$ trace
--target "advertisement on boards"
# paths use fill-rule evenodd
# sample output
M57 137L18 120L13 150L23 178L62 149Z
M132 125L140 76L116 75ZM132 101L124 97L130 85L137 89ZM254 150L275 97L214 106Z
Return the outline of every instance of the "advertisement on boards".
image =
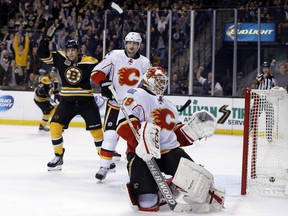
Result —
M214 116L217 122L217 128L216 133L227 134L240 134L243 132L244 118L244 98L233 98L211 97L199 97L177 96L165 96L172 102L173 102L178 110L190 99L191 101L190 105L185 109L179 113L180 119L181 122L185 123L189 121L194 112L201 110L206 110ZM10 124L37 125L42 117L41 111L36 105L33 100L34 92L8 91L0 91L0 124ZM104 118L106 102L106 99L99 94L95 94L95 100L99 108L102 119ZM81 116L77 115L71 120L70 126L84 126L84 121Z

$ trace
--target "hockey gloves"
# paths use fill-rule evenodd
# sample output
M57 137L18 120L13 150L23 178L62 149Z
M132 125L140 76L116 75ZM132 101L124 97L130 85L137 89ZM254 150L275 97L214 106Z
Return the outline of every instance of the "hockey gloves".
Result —
M59 93L55 93L54 95L54 99L56 104L59 104L60 100L60 96Z
M109 99L113 99L113 97L112 93L109 88L110 85L113 85L113 82L110 80L103 80L105 81L101 81L100 84L101 90L101 94L102 96L107 98Z
M44 32L44 38L46 41L50 41L52 40L57 28L57 27L54 23L53 21L48 21Z

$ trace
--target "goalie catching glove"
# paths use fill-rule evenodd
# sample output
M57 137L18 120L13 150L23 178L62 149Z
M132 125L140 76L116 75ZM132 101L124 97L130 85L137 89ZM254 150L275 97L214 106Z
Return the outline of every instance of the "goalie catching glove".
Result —
M207 138L212 136L215 132L216 126L216 122L214 118L210 113L205 110L201 110L194 113L191 119L180 129L187 139L192 143L192 142L203 138Z
M145 161L149 161L150 160L154 157L155 158L161 158L160 143L160 134L161 128L158 126L152 123L146 122L141 122L141 127L138 132L140 136L139 141L138 139L138 144L135 150L137 155Z

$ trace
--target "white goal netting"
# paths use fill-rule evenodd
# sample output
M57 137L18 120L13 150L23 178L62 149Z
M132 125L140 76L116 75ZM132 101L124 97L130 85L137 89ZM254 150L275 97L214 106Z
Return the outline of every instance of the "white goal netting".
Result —
M249 90L249 97L246 97L245 101L249 106L249 115L245 116L244 141L243 158L247 157L247 160L243 160L242 181L242 194L249 193L258 193L273 196L288 196L288 99L287 92L282 88L277 87L270 90Z

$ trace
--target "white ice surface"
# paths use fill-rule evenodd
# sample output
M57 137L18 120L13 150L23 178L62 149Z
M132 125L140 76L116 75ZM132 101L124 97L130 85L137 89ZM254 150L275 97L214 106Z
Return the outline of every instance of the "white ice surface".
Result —
M70 128L64 132L64 145L66 149L64 160L63 170L59 172L47 172L46 163L54 157L49 133L38 133L38 127L31 126L0 125L0 216L114 216L151 215L187 215L187 213L174 213L166 206L162 207L158 213L145 213L131 210L122 186L128 179L125 157L122 156L121 160L117 163L116 172L108 174L106 180L99 184L94 176L99 167L99 157L96 152L90 133L81 128ZM216 135L205 141L196 142L193 146L185 148L194 161L204 165L208 170L214 174L216 184L225 187L227 191L225 205L225 209L219 212L200 215L227 216L288 216L288 198L276 198L253 195L240 196L240 184L242 152L242 136ZM117 145L117 151L124 155L126 144L122 141Z

